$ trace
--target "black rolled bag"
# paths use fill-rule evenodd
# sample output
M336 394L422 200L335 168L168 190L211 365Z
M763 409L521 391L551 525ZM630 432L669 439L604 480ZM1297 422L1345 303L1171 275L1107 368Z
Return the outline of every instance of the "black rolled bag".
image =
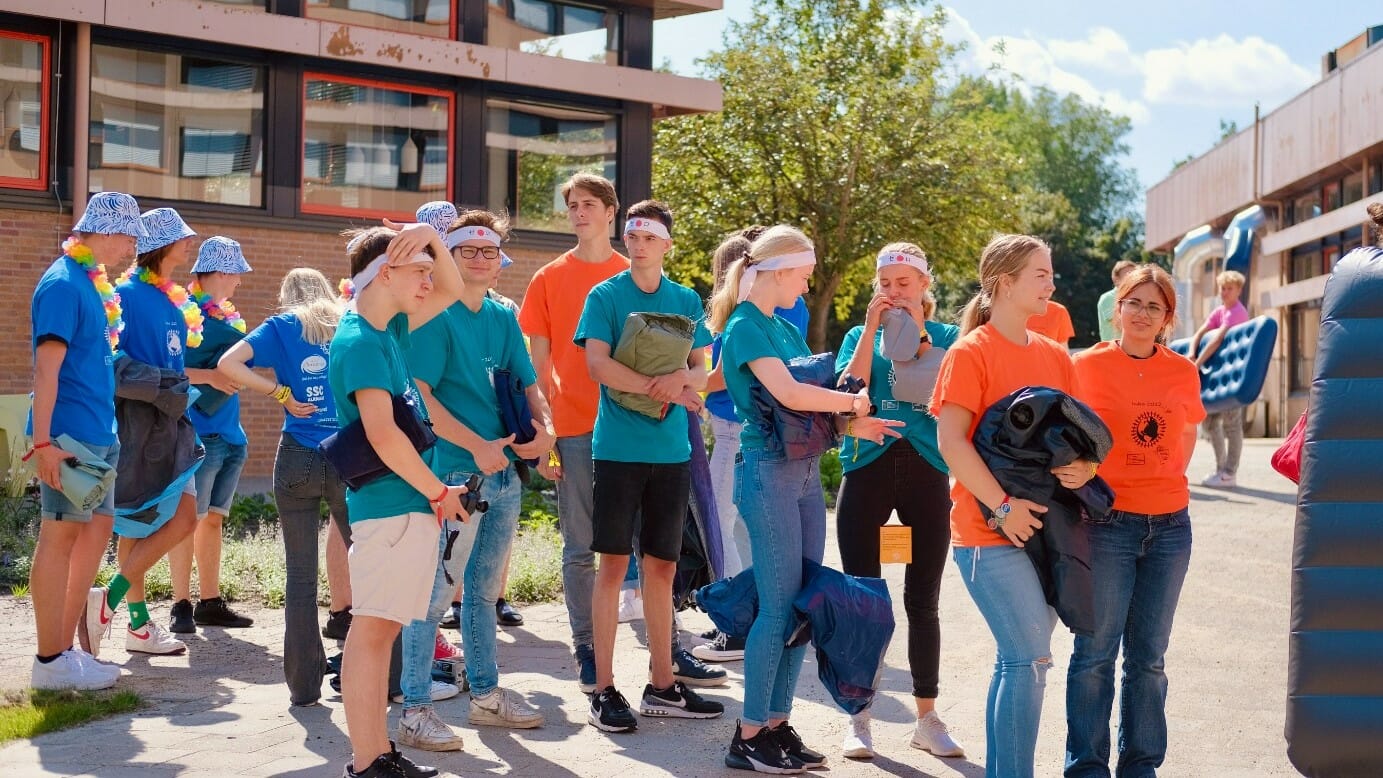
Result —
M1378 412L1383 386L1383 248L1359 248L1341 258L1327 281L1302 455L1291 574L1292 599L1288 645L1288 694L1285 730L1288 758L1306 776L1383 776L1383 594L1383 415Z

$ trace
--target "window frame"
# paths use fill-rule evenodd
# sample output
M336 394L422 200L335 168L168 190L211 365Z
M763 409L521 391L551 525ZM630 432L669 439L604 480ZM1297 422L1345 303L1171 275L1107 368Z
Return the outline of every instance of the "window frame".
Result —
M50 36L0 28L0 38L31 42L40 44L42 50L40 100L39 175L37 179L19 178L0 176L0 189L9 189L40 192L49 190L49 172L52 161L51 156L52 84L53 63L52 58L52 41Z
M314 20L326 24L343 25L383 31L392 34L412 35L433 40L445 40L456 41L461 28L460 17L462 6L468 0L446 0L450 10L449 15L448 32L446 36L435 36L404 30L396 30L373 24L350 22L341 22L312 15L309 0L301 0L301 18ZM379 14L369 14L373 16L382 16Z
M409 212L313 205L307 203L305 181L306 165L308 88L311 81L319 80L440 97L447 100L447 141L448 147L447 170L443 199L451 200L456 187L457 151L456 111L457 95L455 91L390 80L348 75L340 75L320 70L304 69L300 94L300 112L297 189L297 210L302 215L354 218L383 218L413 220L415 215Z

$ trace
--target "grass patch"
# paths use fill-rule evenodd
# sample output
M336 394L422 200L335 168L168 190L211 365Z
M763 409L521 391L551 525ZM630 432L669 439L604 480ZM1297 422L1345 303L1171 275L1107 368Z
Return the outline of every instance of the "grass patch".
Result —
M0 744L17 739L22 739L83 724L112 715L133 711L142 703L139 696L132 691L100 692L65 690L60 691L38 690L8 691L0 702Z
M559 599L562 594L562 540L556 526L546 523L535 523L523 527L515 538L511 556L507 595L509 599L522 602L541 602Z

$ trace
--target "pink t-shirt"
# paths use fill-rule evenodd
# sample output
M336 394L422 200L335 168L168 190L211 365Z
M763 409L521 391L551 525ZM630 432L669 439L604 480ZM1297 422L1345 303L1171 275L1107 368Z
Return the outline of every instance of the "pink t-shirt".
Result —
M1241 301L1236 301L1235 305L1228 309L1222 304L1214 309L1206 321L1207 329L1212 330L1227 326L1232 327L1249 321L1249 314Z

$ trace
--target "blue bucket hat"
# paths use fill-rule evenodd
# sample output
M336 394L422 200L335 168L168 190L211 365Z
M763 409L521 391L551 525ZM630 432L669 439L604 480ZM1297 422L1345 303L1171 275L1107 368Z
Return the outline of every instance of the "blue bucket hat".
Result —
M429 224L441 235L445 235L448 227L460 215L455 205L447 201L431 201L420 206L416 212L417 222Z
M245 258L240 244L235 240L221 236L212 236L203 241L199 249L197 259L191 271L195 273L205 273L218 272L230 274L241 274L251 272L252 269Z
M512 259L505 253L501 250L501 261L500 268L503 269L508 267L514 264Z
M148 210L140 218L146 231L139 239L137 250L138 254L145 254L167 246L181 239L198 235L182 219L175 209L165 207Z
M117 192L100 192L91 196L80 219L73 228L73 232L79 232L108 235L113 234L127 235L139 238L141 243L148 233L141 221L137 201L131 195Z

